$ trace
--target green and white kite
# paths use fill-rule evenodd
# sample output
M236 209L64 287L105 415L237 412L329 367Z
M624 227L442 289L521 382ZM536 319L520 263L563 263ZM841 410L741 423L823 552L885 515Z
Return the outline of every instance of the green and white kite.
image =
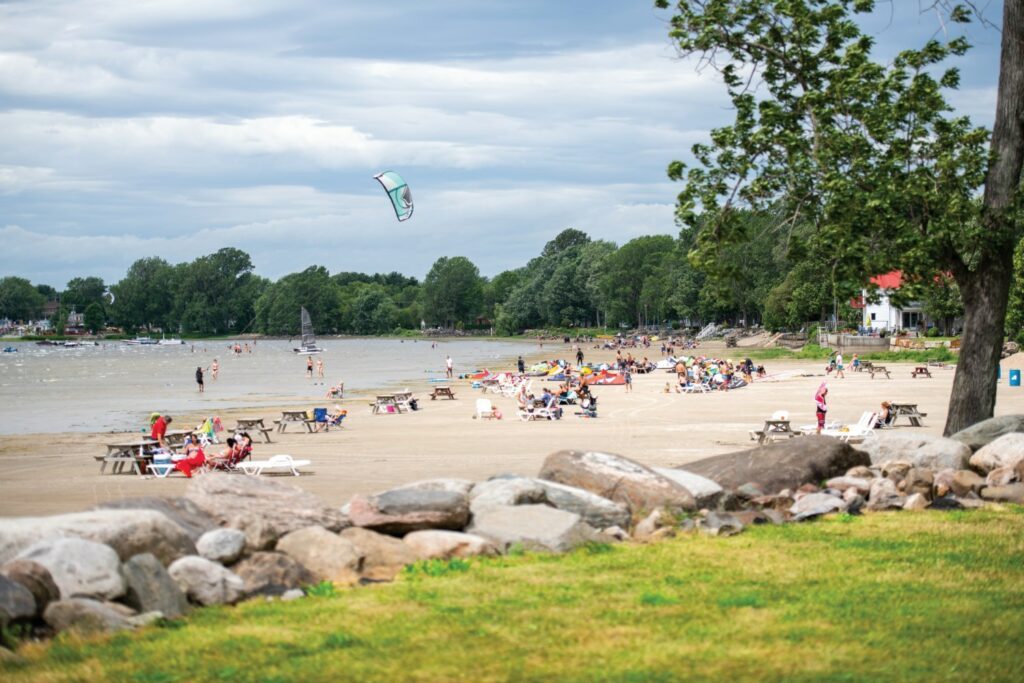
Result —
M412 216L414 207L410 189L408 185L398 173L391 171L386 171L375 176L387 193L393 205L398 221L405 221Z

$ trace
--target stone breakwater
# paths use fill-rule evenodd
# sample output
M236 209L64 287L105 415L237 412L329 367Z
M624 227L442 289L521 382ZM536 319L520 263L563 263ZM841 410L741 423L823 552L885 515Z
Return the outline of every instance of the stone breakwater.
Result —
M558 451L547 457L537 477L503 474L481 482L458 479L426 480L369 495L357 495L340 508L277 480L233 474L196 476L182 497L124 499L90 511L49 517L0 519L0 625L42 637L63 631L98 633L138 628L161 618L178 619L197 607L258 599L300 599L309 587L323 581L352 587L394 579L404 567L422 560L497 555L513 549L562 553L587 543L651 542L688 532L727 537L751 524L800 522L829 514L904 510L977 508L1006 502L1024 504L1024 415L990 419L950 438L914 435L906 430L881 432L856 447L828 437L808 436L689 463L685 468L649 468L625 457L601 452Z

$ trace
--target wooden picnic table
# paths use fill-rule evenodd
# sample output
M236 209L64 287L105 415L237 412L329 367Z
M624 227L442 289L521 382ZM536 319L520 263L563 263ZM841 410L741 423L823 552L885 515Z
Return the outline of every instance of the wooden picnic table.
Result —
M918 408L918 404L912 403L891 403L890 406L895 414L893 421L893 426L900 417L907 417L911 425L917 427L924 427L922 419L928 415L925 413L921 413Z
M874 379L876 373L886 374L885 375L887 379L891 379L890 373L885 366L876 365L872 365L869 369L871 379Z
M789 420L781 420L766 419L762 430L751 432L751 438L755 437L760 446L779 437L792 438L800 435L793 431Z
M394 395L396 402L406 410L411 410L411 403L413 399L413 393L408 391L404 391L402 392L396 392Z
M106 455L96 457L101 461L101 474L105 473L105 469L108 463L112 465L112 474L118 474L123 472L126 466L130 466L132 472L141 475L145 468L139 466L145 464L146 458L144 451L156 446L158 442L152 439L147 438L140 440L108 443Z
M282 419L274 421L277 425L277 431L281 433L285 432L288 424L300 423L303 424L309 433L313 433L313 428L305 410L294 410L290 411L282 411Z
M270 433L272 429L265 426L263 418L239 418L234 429L234 433L243 432L249 433L254 432L258 432L262 434L266 443L271 443Z
M438 386L433 388L433 390L430 395L432 401L440 397L443 397L451 400L455 400L455 396L451 387L447 386Z
M185 429L181 430L168 430L164 436L164 440L170 448L174 449L182 447L187 439L193 435L194 430Z
M916 366L912 373L912 378L915 378L920 375L923 375L930 378L932 377L930 370L927 366Z
M388 394L386 395L377 395L375 401L372 405L372 414L386 413L403 413L402 405L397 398L395 394ZM389 409L393 407L393 410Z

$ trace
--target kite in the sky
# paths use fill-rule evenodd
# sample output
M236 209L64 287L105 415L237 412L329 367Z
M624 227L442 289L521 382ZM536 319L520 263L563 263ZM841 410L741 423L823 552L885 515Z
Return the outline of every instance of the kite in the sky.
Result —
M408 220L413 214L413 200L408 185L400 175L392 171L386 171L375 176L387 193L393 205L398 221Z
M115 296L113 292L109 289L107 289L106 291L105 289L103 296L108 297L109 297L109 301L110 305L113 305L115 300Z

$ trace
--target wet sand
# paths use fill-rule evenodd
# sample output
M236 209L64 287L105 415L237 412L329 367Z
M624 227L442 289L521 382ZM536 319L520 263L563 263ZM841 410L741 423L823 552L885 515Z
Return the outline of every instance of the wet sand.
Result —
M752 386L728 392L688 395L662 392L674 376L664 372L634 376L634 392L628 393L621 386L596 388L600 407L598 419L577 418L571 405L561 421L522 422L516 418L514 400L470 389L468 381L453 382L458 400L430 401L426 379L409 385L420 399L420 412L372 415L369 406L372 393L342 401L349 412L343 429L309 434L291 427L285 434L274 433L270 445L257 440L254 460L282 453L313 461L307 476L279 476L277 480L302 487L339 506L356 493L370 493L416 480L437 477L461 477L479 480L504 472L535 476L547 454L560 449L598 449L622 454L654 466L678 465L714 454L751 447L748 430L758 429L775 410L789 410L794 426L814 423L813 393L824 376L823 361L785 362L767 361L768 369L776 379L756 381ZM0 515L36 515L83 510L108 500L134 496L180 495L189 482L177 473L166 479L131 475L100 475L96 456L104 454L105 444L125 437L124 433L65 433L4 436L0 443ZM893 379L871 379L867 373L848 372L845 379L830 378L830 418L855 423L863 411L877 408L882 399L916 403L927 416L924 428L898 427L899 431L941 434L955 370L933 367L933 378L911 379L912 364L887 363ZM999 385L996 414L1024 413L1024 388ZM233 426L237 417L263 417L269 426L281 410L263 407L220 411L226 427ZM473 420L476 398L489 397L504 414L503 420ZM541 355L569 357L569 348L560 344L546 344ZM176 416L175 427L199 423L201 414ZM588 360L598 360L598 352L587 349ZM612 359L612 352L601 352L600 358ZM538 394L542 381L533 382Z

